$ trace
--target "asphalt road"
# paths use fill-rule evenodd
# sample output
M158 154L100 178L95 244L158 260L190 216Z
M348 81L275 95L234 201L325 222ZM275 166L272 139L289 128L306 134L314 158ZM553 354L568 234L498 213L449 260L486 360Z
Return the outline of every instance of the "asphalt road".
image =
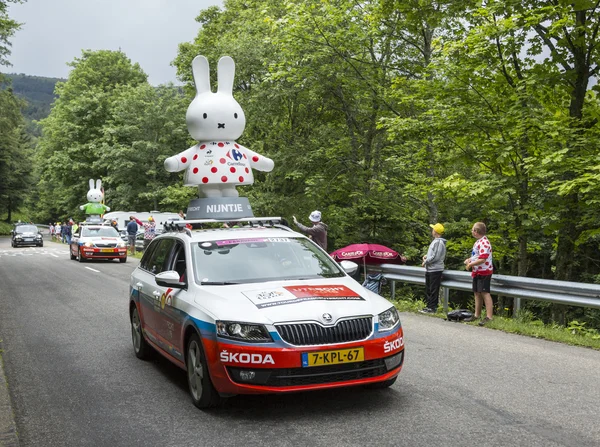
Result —
M600 352L529 338L413 314L402 314L406 345L406 363L395 385L387 390L372 391L359 388L278 396L240 396L229 399L224 407L209 411L198 411L189 401L185 373L165 360L141 361L133 355L127 311L128 278L138 261L81 263L69 260L67 246L46 241L43 248L11 248L9 238L0 238L0 346L21 446L271 446L478 446L600 446L600 425L597 421L600 399Z

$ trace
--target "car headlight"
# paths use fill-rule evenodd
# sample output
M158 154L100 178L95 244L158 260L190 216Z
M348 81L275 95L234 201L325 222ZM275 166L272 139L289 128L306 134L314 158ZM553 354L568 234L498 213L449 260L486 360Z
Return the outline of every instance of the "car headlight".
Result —
M42 239L42 235L39 235L39 234L35 237L38 239Z
M95 245L91 242L87 242L83 244L85 245L83 246L88 247L92 247Z
M117 242L117 247L121 248L126 247L126 246L125 242L121 241Z
M389 330L393 328L400 323L399 313L395 307L391 307L391 308L383 312L378 315L379 325L379 331L385 331Z
M223 321L217 321L216 323L217 335L220 337L255 343L262 342L272 342L272 338L264 325L239 322Z
M20 236L16 236L15 238L16 240L20 240L23 238Z

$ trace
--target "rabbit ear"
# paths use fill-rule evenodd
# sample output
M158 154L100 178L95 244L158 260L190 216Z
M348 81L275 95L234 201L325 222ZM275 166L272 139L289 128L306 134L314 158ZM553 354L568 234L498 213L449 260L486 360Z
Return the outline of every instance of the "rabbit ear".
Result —
M97 190L101 190L102 183L101 179L97 179L96 182L96 188Z
M235 72L235 64L232 58L228 56L224 56L219 60L218 65L218 92L232 95L233 91L233 84Z
M93 179L89 179L89 184L90 190L94 189L94 181Z
M199 55L194 58L192 62L192 68L194 81L197 91L197 95L210 91L210 79L209 64L207 58Z

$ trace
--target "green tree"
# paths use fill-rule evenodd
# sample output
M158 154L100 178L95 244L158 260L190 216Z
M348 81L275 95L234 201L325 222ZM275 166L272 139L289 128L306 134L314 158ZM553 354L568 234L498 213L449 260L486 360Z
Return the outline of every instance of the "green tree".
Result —
M12 19L8 15L8 3L23 3L24 0L0 0L0 65L9 66L8 56L11 54L10 48L11 44L10 39L20 27L20 24Z
M85 199L88 188L87 178L106 178L109 174L109 168L101 141L104 135L103 127L108 123L114 103L127 90L147 83L147 77L138 64L134 64L120 51L99 51L83 51L82 58L77 58L70 64L73 68L66 82L57 84L56 91L58 97L49 116L41 122L43 133L38 145L38 162L41 168L41 174L39 186L40 208L47 213L44 219L72 216ZM110 189L112 185L105 183L105 189ZM116 165L118 160L111 160Z
M33 167L32 158L32 147L25 131L25 123L20 109L24 104L12 94L12 90L0 90L0 180L0 211L7 213L6 221L10 222L12 218L12 212L16 211L23 203L29 191Z
M168 185L175 182L181 183L181 174L176 177L164 170L164 160L175 153L177 149L182 150L191 145L185 123L185 114L189 101L178 88L168 85L156 88L146 84L141 84L136 87L124 90L112 105L109 118L102 129L103 135L100 141L100 151L104 156L97 162L98 168L107 173L105 180L107 184L106 197L113 209L132 210L159 210L162 204L173 210L185 208L191 196L184 194L182 199L177 193L178 188L172 189Z

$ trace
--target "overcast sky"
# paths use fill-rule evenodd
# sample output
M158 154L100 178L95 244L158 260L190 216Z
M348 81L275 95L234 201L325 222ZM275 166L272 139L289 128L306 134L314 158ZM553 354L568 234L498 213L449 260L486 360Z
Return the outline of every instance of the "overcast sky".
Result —
M70 68L66 64L81 56L82 49L98 50L102 49L115 50L121 49L133 62L137 62L148 75L150 84L157 85L171 81L177 83L175 68L170 65L177 53L179 43L193 41L200 27L195 20L200 11L212 5L222 6L223 0L28 0L22 4L9 4L9 17L23 24L11 40L12 46L9 60L13 67L4 67L1 71L32 75L67 78Z

